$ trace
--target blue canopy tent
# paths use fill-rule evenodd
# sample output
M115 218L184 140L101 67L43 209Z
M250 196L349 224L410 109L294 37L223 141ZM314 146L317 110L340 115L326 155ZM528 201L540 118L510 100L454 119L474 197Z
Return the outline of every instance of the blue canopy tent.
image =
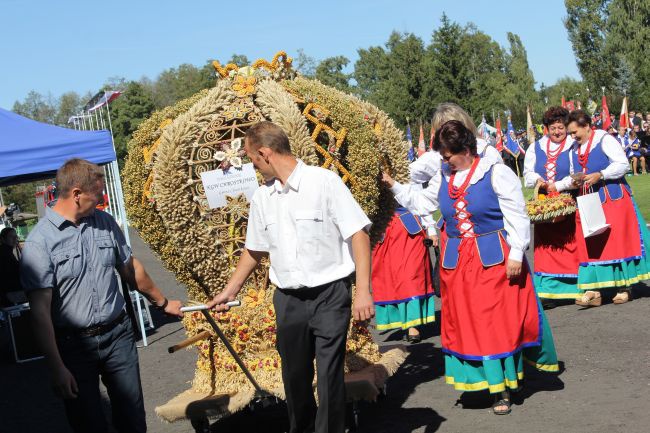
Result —
M112 141L111 133L107 130L91 131L82 131L60 127L35 121L6 110L0 108L0 186L4 186L53 177L57 169L67 160L74 157L82 158L98 164L104 164L117 160Z
M105 210L112 214L121 225L127 240L130 244L126 214L121 184L111 132L107 130L79 130L60 127L35 121L0 108L0 187L54 177L57 169L67 160L73 158L81 158L104 166L110 206ZM138 293L134 292L144 346L147 345L141 297Z

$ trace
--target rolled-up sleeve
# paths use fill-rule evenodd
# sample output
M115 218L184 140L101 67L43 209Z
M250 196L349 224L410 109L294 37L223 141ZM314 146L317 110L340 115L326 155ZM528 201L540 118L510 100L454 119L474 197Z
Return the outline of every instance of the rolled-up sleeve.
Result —
M51 288L55 286L55 279L54 268L49 254L44 244L37 242L28 240L23 247L20 263L20 279L23 290L28 291L46 288Z
M128 263L132 255L132 251L126 240L126 239L122 230L117 223L114 218L110 217L111 230L110 230L113 241L119 258L122 264Z
M337 175L329 176L326 193L329 203L329 213L333 216L333 220L338 228L342 238L347 240L358 231L363 230L370 230L371 222L355 199L350 191Z

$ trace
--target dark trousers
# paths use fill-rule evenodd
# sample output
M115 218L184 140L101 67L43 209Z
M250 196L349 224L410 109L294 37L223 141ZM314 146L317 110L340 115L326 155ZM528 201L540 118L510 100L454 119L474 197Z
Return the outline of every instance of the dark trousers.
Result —
M107 389L111 404L113 426L119 432L146 432L146 422L137 354L130 318L126 314L122 321L110 331L102 335L91 337L82 337L74 335L57 335L57 344L64 363L76 380L79 390L77 398L64 401L68 421L75 432L103 433L108 431L107 423L103 413L99 383L100 376Z
M344 365L347 333L351 314L351 296L349 280L344 279L323 286L293 290L276 289L274 296L274 304L277 321L277 348L282 360L282 373L288 408L291 433L315 432L320 433L343 433L345 428L345 404ZM317 388L319 404L317 409L312 387L314 372L314 357L316 360Z

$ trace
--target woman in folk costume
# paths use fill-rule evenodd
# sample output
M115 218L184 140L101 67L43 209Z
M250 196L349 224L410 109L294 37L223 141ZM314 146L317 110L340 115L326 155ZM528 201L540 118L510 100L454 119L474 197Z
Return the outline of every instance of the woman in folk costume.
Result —
M553 300L566 299L574 300L582 296L576 285L579 263L577 256L577 247L575 234L576 228L575 218L571 217L555 223L534 224L534 281L536 290L544 308L552 308L556 306ZM535 143L525 154L524 173L525 186L530 188L538 186L541 193L558 193L573 188L573 180L570 176L570 160L572 139L567 137L567 130L569 111L562 107L551 107L544 113L543 122L549 133Z
M458 121L451 120L442 125L436 132L434 147L442 156L446 166L431 181L426 191L415 191L404 187L385 174L383 179L391 188L400 203L418 215L426 215L440 208L444 222L441 233L442 267L440 275L442 301L441 316L441 338L445 361L446 382L463 391L489 390L495 397L494 414L508 414L511 408L509 389L517 390L523 377L524 359L542 371L557 372L558 366L551 332L537 298L524 254L530 239L530 225L519 180L508 167L477 155L475 135Z
M375 247L372 253L372 282L376 325L378 330L407 329L407 340L412 343L420 342L420 335L417 326L435 321L434 289L432 282L432 268L427 247L425 243L426 235L419 219L404 208L398 207L386 230L383 238Z
M477 146L477 154L482 158L487 158L496 163L503 163L502 157L495 147L490 145L481 137L477 128L471 117L463 108L456 104L451 102L446 102L438 105L432 117L432 130L436 131L445 123L450 120L455 120L459 121L476 136ZM425 185L441 170L442 162L442 158L436 150L432 149L410 164L409 168L411 181L411 185L418 185L414 189L418 190L420 185ZM432 216L428 215L422 217L422 223L432 241L433 239L434 246L438 246L438 241L436 233L435 222Z
M601 130L591 130L591 117L580 109L570 113L568 129L575 142L572 147L572 162L574 170L582 173L580 180L582 185L578 190L583 194L591 191L599 193L606 221L611 226L602 233L585 238L582 229L580 212L576 212L578 256L580 264L578 272L577 288L584 292L581 298L575 301L578 305L591 307L600 306L602 302L601 289L618 288L618 292L613 299L614 304L622 304L631 300L630 286L642 280L650 279L650 265L646 253L650 245L648 241L650 237L644 221L633 198L631 189L625 180L628 164L624 151L614 137Z

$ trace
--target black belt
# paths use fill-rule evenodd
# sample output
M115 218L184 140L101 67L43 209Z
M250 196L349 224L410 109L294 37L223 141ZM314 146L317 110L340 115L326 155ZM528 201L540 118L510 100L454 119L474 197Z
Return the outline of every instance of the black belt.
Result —
M92 325L92 326L85 328L57 328L56 333L60 335L69 335L83 337L89 337L101 335L106 333L112 330L125 318L127 314L123 309L119 316L110 322L105 324Z

